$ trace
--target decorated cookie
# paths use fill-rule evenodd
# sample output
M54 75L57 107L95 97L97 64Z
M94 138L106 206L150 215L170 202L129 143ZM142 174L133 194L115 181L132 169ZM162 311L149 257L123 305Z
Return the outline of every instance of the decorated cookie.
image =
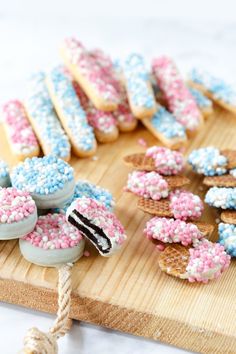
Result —
M236 257L236 225L224 223L220 223L218 226L219 238L219 242L225 249L227 253L233 257Z
M236 89L231 86L224 81L212 75L208 72L198 68L194 68L189 75L190 84L200 90L205 94L212 99L218 104L224 108L235 113L236 111Z
M8 139L10 148L14 156L16 156L18 160L23 160L28 157L39 156L40 148L34 132L29 121L22 103L17 100L11 100L4 104L2 108L3 125Z
M145 198L150 198L154 200L158 200L162 198L166 198L168 196L169 192L168 182L160 175L154 171L150 172L138 171L134 171L128 175L127 187L126 185L125 191L129 191L139 196L143 196Z
M214 228L211 225L203 223L197 224L191 223L187 223L182 220L176 220L172 218L165 218L155 217L147 222L144 232L149 239L154 239L160 241L164 243L180 243L185 246L187 246L191 244L195 245L199 240L203 238L203 237L212 233Z
M152 65L153 74L156 80L158 85L163 93L167 103L169 109L174 115L179 123L183 125L189 133L196 131L201 126L202 122L202 118L201 114L193 97L186 86L177 69L174 62L169 58L164 56L159 58L154 59Z
M192 166L193 170L199 174L204 174L202 175L208 176L221 175L226 173L227 171L227 164L228 162L227 157L222 154L221 153L219 149L212 147L207 147L203 148L200 148L192 151L189 156L188 159L188 163Z
M59 207L63 207L69 199L73 196L75 184L74 179L73 168L64 161L54 156L46 156L42 158L35 157L31 159L27 159L22 163L21 163L14 168L11 174L12 185L20 190L29 192L35 201L38 208L41 209L46 209Z
M82 157L90 156L94 154L96 150L96 142L92 127L88 123L86 115L81 105L72 83L63 66L57 66L50 71L46 80L48 89L54 106L62 125L66 132L70 140L73 151L77 156Z
M165 145L170 148L177 148L181 146L187 142L187 138L184 126L182 124L178 123L174 116L170 113L163 107L158 104L156 113L150 118L142 119L142 122L147 129L158 139Z
M171 175L176 175L182 172L184 168L184 158L182 153L165 148L165 147L154 146L147 149L145 153L134 154L126 156L124 159L125 162L135 168L140 170L151 171L155 171L162 175L170 176Z
M131 131L135 129L137 125L137 120L132 113L130 109L126 92L125 88L121 81L121 75L117 66L112 61L110 57L100 50L96 49L89 52L93 57L102 68L104 72L107 76L107 78L116 89L119 94L120 98L120 102L118 105L117 110L113 112L114 116L117 121L120 132L127 132Z
M210 188L206 194L205 198L205 202L209 205L217 208L226 209L236 210L236 188L235 188L213 187L211 188Z
M40 216L33 231L24 236L20 241L20 250L25 259L37 265L53 267L68 263L73 263L82 257L85 243L81 233L74 227L66 222L65 215L59 214L48 214L44 216Z
M145 67L144 59L141 55L135 54L130 54L126 60L124 65L123 72L125 80L126 89L131 110L134 116L141 119L149 117L152 117L156 110L156 104L154 94L150 80L150 76Z
M96 60L77 39L73 38L67 38L63 43L61 49L62 57L66 66L70 71L80 85L95 107L100 110L107 111L113 111L117 109L120 99L119 94L116 89L111 83L108 79L103 70L99 64Z
M213 113L213 105L212 101L208 98L199 90L193 87L189 87L188 89L195 100L197 105L201 112L204 117L206 118L211 114Z
M36 206L34 201L28 192L22 191L15 188L10 187L8 188L1 188L0 191L0 240L16 239L22 237L32 231L37 221L37 211Z
M52 154L67 161L70 159L70 153L71 147L67 136L62 128L58 118L54 110L53 105L48 92L45 82L45 75L43 72L39 72L30 79L29 87L28 96L25 101L25 105L27 112L28 117L32 125L45 155Z
M11 184L9 173L8 165L2 160L0 160L0 187L9 187Z
M75 200L67 210L66 217L68 221L80 231L83 235L85 237L92 242L102 256L111 256L119 250L123 244L126 238L125 232L123 227L119 221L114 214L109 211L105 206L91 198L81 198L76 200Z
M96 138L100 143L108 143L117 140L119 133L117 125L117 121L115 118L113 113L109 112L105 112L97 109L85 94L79 85L76 81L72 81L74 89L75 89L76 93L80 100L82 106L86 113L89 124L93 127Z
M179 245L169 246L160 254L158 261L161 270L168 274L182 279L186 279L190 282L201 282L206 283L210 280L219 278L224 271L229 267L230 261L230 256L225 251L223 246L217 243L213 243L205 239L203 239L197 243L195 247L189 249Z
M112 194L106 189L99 186L93 184L88 181L78 181L76 184L73 196L65 205L62 209L55 209L55 211L58 211L62 213L65 213L72 202L79 198L83 198L84 197L94 199L104 205L108 210L112 211L113 208L115 203Z
M176 219L185 220L183 221L190 220L194 220L198 219L201 215L203 210L203 204L199 196L187 191L183 190L179 190L177 189L170 193L168 199L157 200L147 199L140 197L138 203L138 207L142 210L153 215L161 217L173 217Z

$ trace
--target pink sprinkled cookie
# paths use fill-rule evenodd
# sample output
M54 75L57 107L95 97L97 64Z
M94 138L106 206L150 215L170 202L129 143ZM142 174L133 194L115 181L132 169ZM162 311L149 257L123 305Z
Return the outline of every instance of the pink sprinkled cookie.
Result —
M172 218L165 218L155 217L147 222L144 232L146 234L147 238L154 239L158 240L165 243L180 243L185 246L191 244L195 244L199 240L203 238L203 233L199 230L198 226L192 223L187 223L182 220L176 220Z
M203 238L195 247L189 249L179 245L170 246L166 247L164 251L159 255L158 263L162 271L166 272L168 274L182 279L186 279L190 282L201 282L206 283L210 280L219 278L224 271L229 267L230 261L230 256L225 252L224 247L217 243L213 243Z
M166 198L169 193L169 189L167 181L160 175L154 171L150 172L138 171L134 171L128 175L128 179L127 184L125 191L129 191L139 196L146 198L150 198L154 200L158 200L162 198Z
M127 132L132 131L136 128L137 124L137 119L132 113L128 102L128 98L126 92L125 87L122 83L120 78L119 78L114 65L110 57L105 54L102 50L96 49L89 52L97 62L102 68L107 78L116 89L120 96L120 102L116 111L114 111L114 116L117 120L118 126L121 132Z
M64 42L62 46L61 51L62 57L66 66L81 86L83 90L93 103L96 108L105 111L113 111L117 109L120 98L119 94L116 89L111 83L108 79L103 70L96 60L77 39L73 38L67 38Z
M187 132L191 133L195 131L200 127L203 122L202 116L192 95L186 86L177 69L174 62L169 58L164 56L159 58L154 59L152 65L153 75L156 80L158 85L163 93L166 100L169 109L174 115L179 123L180 123L186 128Z
M89 198L80 198L75 200L67 210L66 217L69 223L76 227L98 250L102 256L110 256L117 252L121 247L126 239L126 237L124 229L120 222L113 213L108 210L105 206L94 200Z
M146 155L147 157L151 157L154 161L156 168L157 172L158 172L163 175L174 175L178 174L182 172L184 167L184 158L182 153L163 147L155 146L151 147L146 150Z
M23 105L20 101L16 100L11 100L3 105L2 110L3 124L9 143L12 152L19 160L23 160L28 157L38 156L40 151L39 145L33 130L27 116Z
M10 188L1 188L0 191L0 240L6 240L19 238L24 236L33 230L35 225L37 221L37 211L36 206L34 201L28 192L24 192L16 189L17 188L8 187Z
M74 227L66 222L65 215L59 214L48 214L44 216L40 216L33 231L29 233L20 240L20 250L25 259L35 264L52 267L67 263L73 263L82 257L85 243L81 233Z
M199 196L187 191L183 190L176 190L170 193L170 208L174 216L174 218L184 220L190 219L193 220L197 219L201 216L203 209L203 203Z
M86 113L89 124L93 127L96 138L100 143L108 143L117 140L119 133L117 126L117 122L113 114L109 112L105 112L101 110L98 110L88 98L79 85L76 81L73 81L73 85L77 95L79 98L82 106Z

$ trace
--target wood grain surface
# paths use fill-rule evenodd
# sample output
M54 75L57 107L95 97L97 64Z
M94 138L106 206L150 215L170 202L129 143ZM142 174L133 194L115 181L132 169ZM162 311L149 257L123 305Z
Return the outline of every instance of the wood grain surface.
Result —
M137 142L140 137L147 140L149 146L158 142L141 126L134 132L120 135L119 140L113 144L99 146L97 154L98 160L72 158L71 163L75 169L77 179L85 178L111 190L116 200L116 214L126 228L128 239L122 251L111 258L102 258L88 244L86 248L92 253L90 257L84 257L73 267L73 295L71 313L72 318L89 322L134 334L160 340L181 347L202 353L227 354L236 354L236 262L232 261L230 268L218 281L213 281L206 285L189 283L169 276L160 272L157 265L158 253L154 245L143 236L143 231L146 221L152 217L137 209L137 199L129 193L122 192L128 173L131 169L123 164L122 157L127 154L145 151ZM21 257L18 246L18 241L0 241L0 300L47 312L56 312L57 304L57 273L55 269L39 267L29 263ZM235 148L236 126L236 117L218 109L207 121L203 129L187 147L186 153L197 147L212 145L222 148ZM8 161L12 167L16 162L11 154L1 127L0 128L0 157ZM206 190L201 183L202 179L194 175L187 167L186 174L192 181L188 188L203 196ZM215 220L219 217L217 211L206 206L203 220L216 224ZM216 229L212 239L216 241L217 235Z

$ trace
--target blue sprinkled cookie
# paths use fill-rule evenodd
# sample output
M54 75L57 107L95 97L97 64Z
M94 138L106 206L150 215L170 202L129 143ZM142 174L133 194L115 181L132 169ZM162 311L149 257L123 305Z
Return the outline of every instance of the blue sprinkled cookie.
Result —
M224 246L225 249L228 254L234 257L236 257L236 225L224 223L220 223L218 226L219 238L219 243Z
M71 147L67 136L62 128L58 118L54 110L53 105L48 92L45 82L45 75L42 71L32 76L32 77L29 83L29 91L27 99L25 101L25 105L27 112L28 116L36 134L45 155L52 154L67 161L70 159L70 153Z
M99 202L103 204L108 210L112 211L115 203L112 195L108 190L103 188L99 186L97 186L87 181L78 181L76 184L74 194L72 198L66 203L64 207L59 209L55 209L56 212L60 212L64 213L68 210L67 209L71 204L76 199L84 197L94 199Z
M199 90L195 88L189 87L189 90L192 95L194 98L198 106L203 113L204 115L204 112L208 112L209 114L212 112L213 106L212 101L208 98Z
M227 165L228 161L227 158L220 153L219 149L212 147L205 147L207 148L202 148L194 150L191 152L188 158L188 163L192 166L193 170L199 174L204 174L202 175L209 176L222 175L226 173L227 171Z
M206 194L205 198L205 202L209 205L217 208L226 209L236 210L236 188L215 187L211 187Z
M11 184L9 174L9 170L7 164L2 160L0 160L0 187L9 187Z
M151 85L150 76L145 67L144 59L141 55L135 54L131 54L126 60L123 68L125 79L127 92L132 112L137 118L143 118L152 116L156 110L156 104L153 90Z
M63 207L66 203L73 195L75 186L73 168L66 162L54 156L49 155L41 158L33 157L35 158L28 158L13 169L11 176L12 185L16 188L20 190L29 192L35 201L38 208L41 209L46 209L59 207Z
M57 112L62 124L70 139L74 153L79 156L83 157L90 156L96 151L96 143L92 127L88 123L86 115L81 105L78 97L73 87L72 80L69 75L69 74L63 66L57 66L50 71L46 80L49 92L56 111Z

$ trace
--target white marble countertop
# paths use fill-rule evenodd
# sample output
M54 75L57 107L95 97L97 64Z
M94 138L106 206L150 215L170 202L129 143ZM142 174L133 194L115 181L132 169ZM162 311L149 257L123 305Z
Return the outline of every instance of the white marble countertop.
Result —
M1 45L0 66L0 103L9 98L21 98L24 94L25 81L31 73L40 69L46 69L59 61L58 46L62 38L68 35L78 36L87 45L100 47L107 51L114 57L123 57L131 51L143 52L148 61L155 55L166 54L173 56L182 72L186 73L192 66L201 66L231 81L236 83L236 68L235 64L236 50L236 25L235 20L236 6L234 0L215 1L211 0L199 0L194 2L187 0L180 0L175 2L170 0L161 1L153 0L133 1L121 0L114 2L107 0L96 2L90 0L82 1L77 0L57 1L40 0L36 2L31 0L11 0L6 2L2 0L0 8L0 41ZM160 353L167 354L188 353L182 350L156 342L77 322L73 327L69 335L59 341L60 353L107 354L111 352L115 354L137 354ZM0 353L9 354L16 353L22 346L22 339L28 328L35 326L46 331L54 320L52 316L24 309L13 305L0 304Z

